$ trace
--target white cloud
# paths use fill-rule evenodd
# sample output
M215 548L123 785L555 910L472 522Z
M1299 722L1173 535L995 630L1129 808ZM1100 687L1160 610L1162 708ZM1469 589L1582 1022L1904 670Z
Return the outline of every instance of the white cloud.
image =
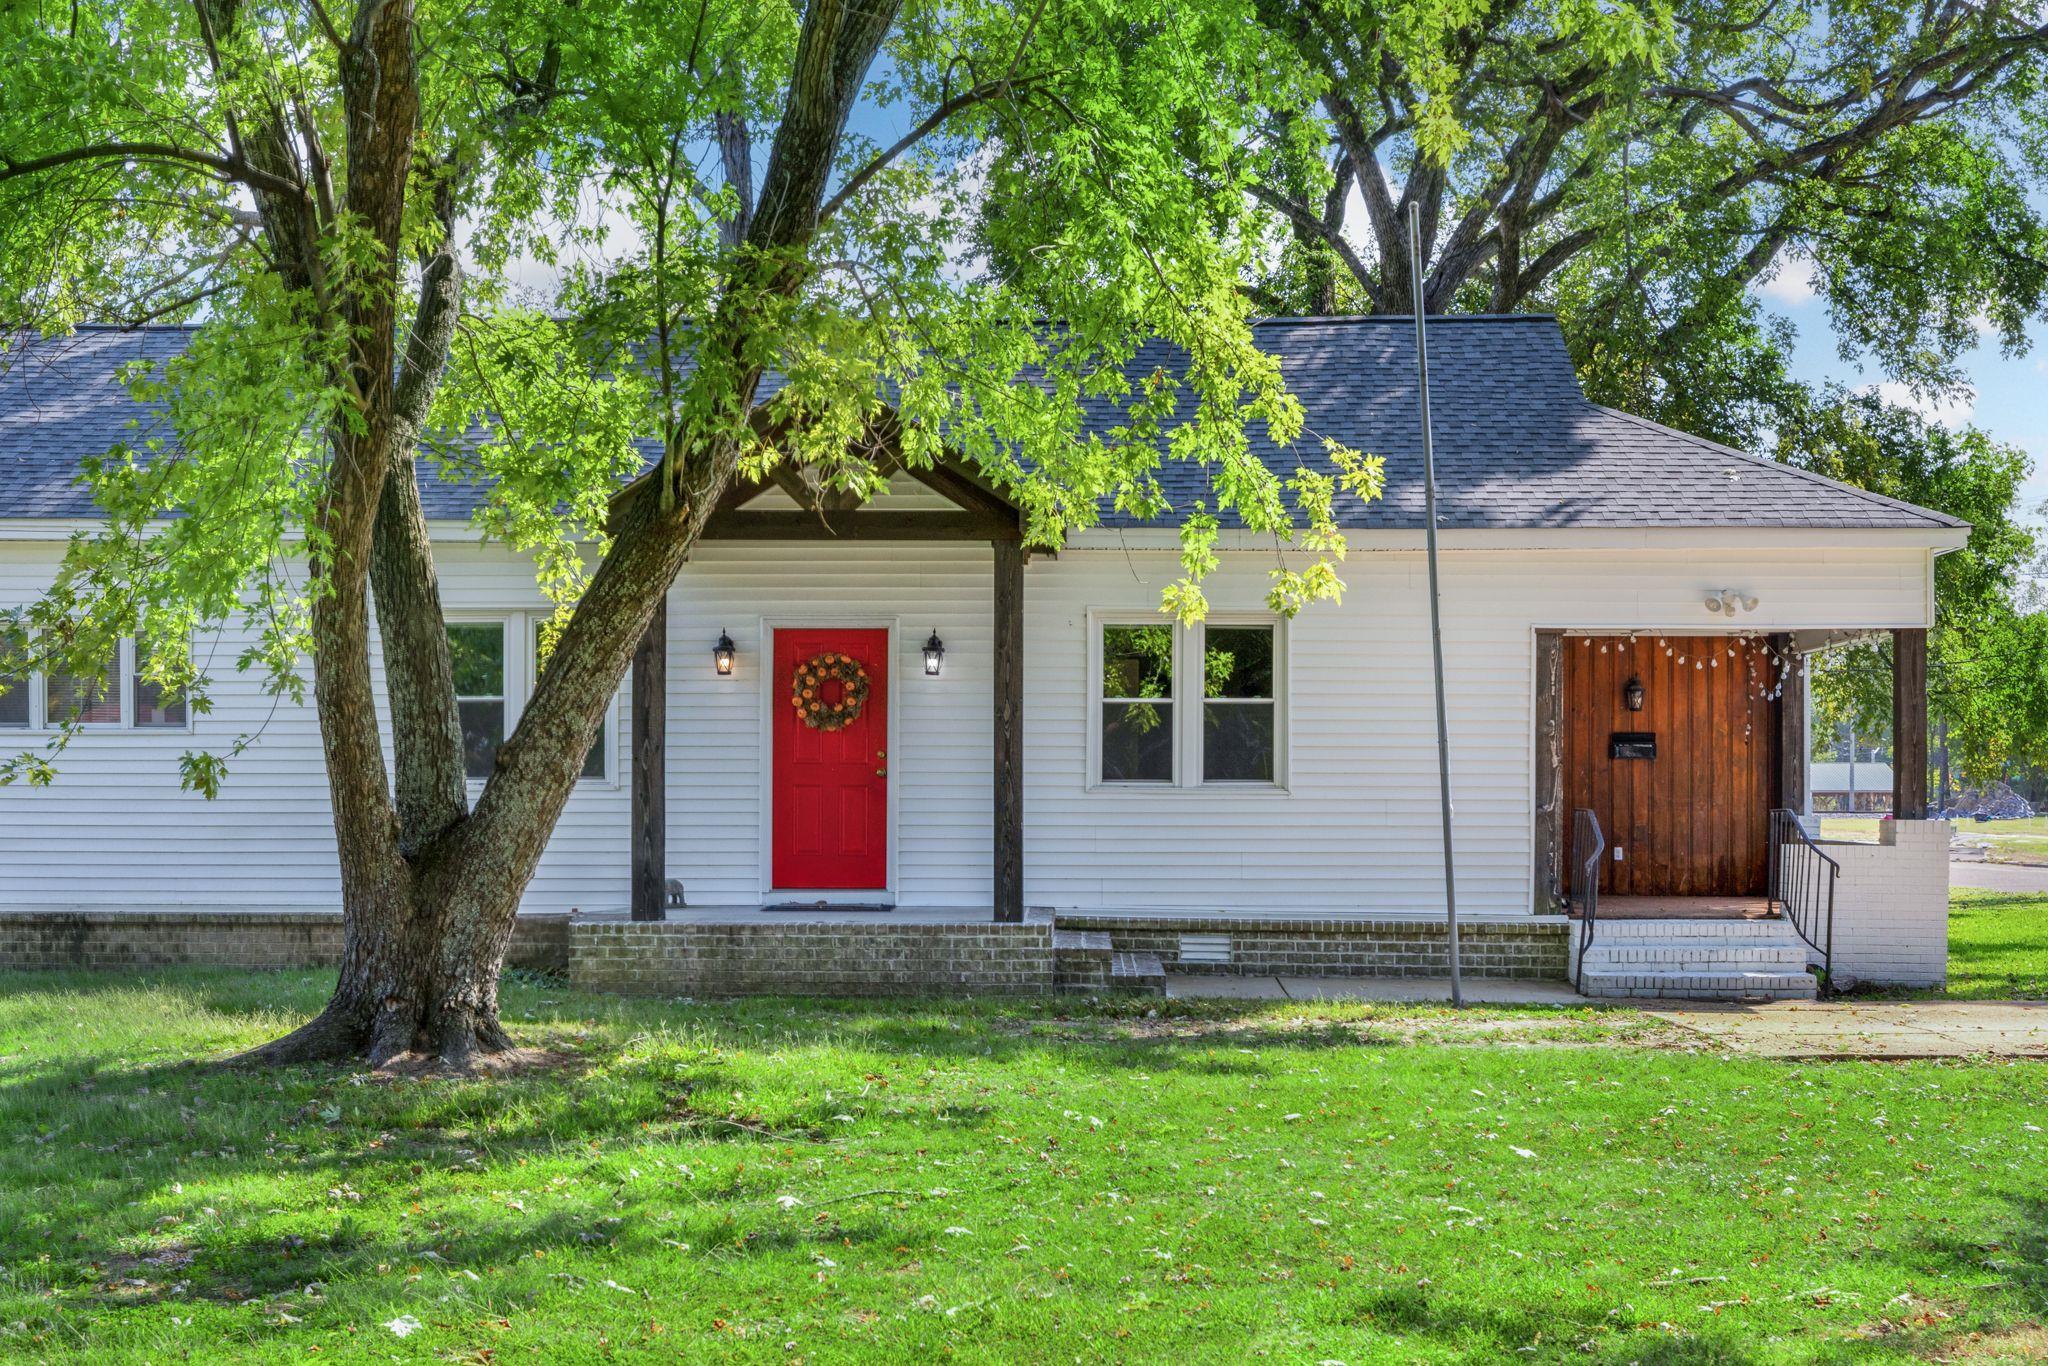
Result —
M1784 308L1800 308L1811 302L1818 294L1815 264L1810 257L1796 251L1780 254L1773 266L1771 273L1757 289L1761 297Z
M1974 414L1976 403L1974 391L1967 391L1952 395L1934 395L1915 390L1904 383L1891 381L1862 387L1858 393L1873 393L1887 402L1913 411L1929 421L1954 430L1968 423Z

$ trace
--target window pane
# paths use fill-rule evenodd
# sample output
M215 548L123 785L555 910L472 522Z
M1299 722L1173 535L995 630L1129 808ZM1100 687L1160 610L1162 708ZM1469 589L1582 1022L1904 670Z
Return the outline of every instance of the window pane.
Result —
M1173 627L1166 625L1149 626L1109 626L1104 628L1102 694L1103 699L1170 698L1172 694Z
M53 726L61 726L75 722L88 725L118 725L121 720L119 661L110 661L104 674L91 677L58 672L50 674L46 683L46 721Z
M1275 772L1275 705L1270 702L1223 702L1204 705L1203 777L1210 781L1274 781Z
M1272 698L1274 694L1273 673L1274 629L1266 626L1249 627L1211 627L1204 631L1204 664L1205 696L1213 698Z
M19 632L0 632L0 728L25 728L30 724L29 703L29 678L26 672L8 673L7 663L25 653L25 639Z
M184 727L187 721L185 700L182 692L172 691L168 692L160 685L144 680L138 675L134 684L134 724L138 727Z
M1168 703L1110 703L1103 704L1102 731L1102 781L1172 782L1173 775L1172 705Z
M458 697L502 697L504 692L504 629L502 623L450 623L447 627L455 691Z
M610 719L612 708L608 703L605 718L601 723L596 737L579 773L579 778L602 779L606 772L606 755L610 733ZM543 669L540 647L542 622L537 620L534 624L534 669L532 677L537 684Z
M458 704L463 738L465 772L469 778L488 778L493 771L496 753L504 735L505 705L502 699L491 700L460 700Z
M165 689L162 685L143 679L141 669L148 656L150 647L146 642L138 641L136 648L137 673L133 683L133 724L138 727L185 727L187 720L186 700L182 692Z

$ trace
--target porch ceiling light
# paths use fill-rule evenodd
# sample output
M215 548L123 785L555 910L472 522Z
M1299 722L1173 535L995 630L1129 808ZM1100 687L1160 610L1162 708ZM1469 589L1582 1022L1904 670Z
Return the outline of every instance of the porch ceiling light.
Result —
M716 673L720 676L731 676L734 671L736 647L730 635L723 631L714 646L714 665Z
M945 651L944 644L934 629L922 647L924 671L927 676L938 676L941 672L943 655Z

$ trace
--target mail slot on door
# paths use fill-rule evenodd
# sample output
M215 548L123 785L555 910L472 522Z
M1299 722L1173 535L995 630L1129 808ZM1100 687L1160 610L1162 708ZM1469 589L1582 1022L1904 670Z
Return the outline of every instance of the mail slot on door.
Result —
M1657 756L1657 742L1655 733L1641 732L1617 732L1610 735L1610 758L1618 760L1654 760Z

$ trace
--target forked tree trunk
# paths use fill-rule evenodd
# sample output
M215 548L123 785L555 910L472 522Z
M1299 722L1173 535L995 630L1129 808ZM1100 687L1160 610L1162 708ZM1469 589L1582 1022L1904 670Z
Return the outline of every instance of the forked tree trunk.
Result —
M459 270L446 250L444 262L430 264L399 383L389 295L373 291L356 311L350 377L366 408L362 426L336 427L319 526L324 545L312 615L316 701L326 752L343 894L344 944L335 993L314 1021L242 1057L252 1063L419 1058L458 1072L511 1047L499 1018L498 983L522 897L642 633L736 469L743 444L729 432L671 444L658 471L613 503L610 551L599 565L473 809L469 811L440 599L412 467L412 439L440 367L425 350L445 350L459 296ZM724 359L732 411L749 412L762 374L752 355L763 300L796 292L808 276L805 258L847 113L895 16L894 0L813 0L797 42L786 106L745 246L706 344ZM409 77L410 10L397 3L367 12L368 45L384 51L383 86L366 81L366 116L350 120L351 204L395 252L410 125L418 110L388 88L394 77ZM384 763L370 665L370 599L373 588L383 638L397 768L396 799ZM358 205L354 175L370 176L383 192Z

